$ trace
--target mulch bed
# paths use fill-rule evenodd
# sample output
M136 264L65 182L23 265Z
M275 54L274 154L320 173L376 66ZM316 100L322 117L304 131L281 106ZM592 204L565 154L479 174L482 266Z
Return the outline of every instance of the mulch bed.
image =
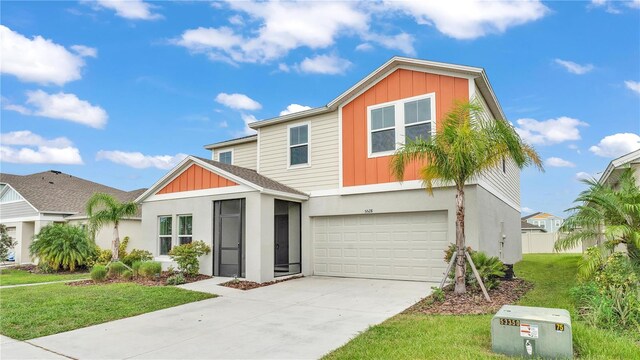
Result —
M167 278L174 274L164 271L158 277L150 279L144 278L140 276L129 280L127 280L120 278L108 278L101 282L95 282L92 280L75 281L75 282L66 283L66 285L73 286L103 285L117 283L134 283L147 286L165 286ZM199 274L195 276L185 276L186 283L190 283L198 281L212 278L211 276Z
M435 302L432 296L426 297L403 312L405 314L437 314L452 315L475 314L487 314L497 312L503 305L516 303L528 290L530 290L534 285L521 279L515 279L508 281L501 281L497 287L488 291L490 297L492 301L487 303L480 288L476 289L467 286L467 293L460 295L453 295L453 285L449 285L444 288L445 298L444 302Z
M300 275L300 276L289 277L289 278L270 281L269 282L259 283L250 281L240 280L233 280L223 283L219 284L219 285L237 289L242 290L249 290L261 287L267 286L286 281L296 279L302 278L304 276Z

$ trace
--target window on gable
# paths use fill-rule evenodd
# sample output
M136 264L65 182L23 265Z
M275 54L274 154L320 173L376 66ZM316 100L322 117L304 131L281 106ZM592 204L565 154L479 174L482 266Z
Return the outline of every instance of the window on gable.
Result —
M368 108L368 125L369 132L368 136L369 156L372 157L390 155L400 146L409 140L423 139L426 140L430 138L434 128L435 112L434 103L435 95L429 94L418 98L404 99L374 106Z
M224 152L220 152L219 155L219 162L227 164L232 164L232 151L226 151Z
M428 139L431 133L431 99L429 98L417 100L404 103L405 134L405 137L411 140L416 140L417 138Z
M385 107L371 110L371 152L374 153L390 151L395 150L396 141L395 118L395 105Z
M307 123L306 125L293 126L289 128L289 165L291 166L307 164L309 163L309 127Z
M159 244L160 252L159 250L160 255L168 255L171 249L172 245L172 216L159 216L159 232L158 230L159 237Z

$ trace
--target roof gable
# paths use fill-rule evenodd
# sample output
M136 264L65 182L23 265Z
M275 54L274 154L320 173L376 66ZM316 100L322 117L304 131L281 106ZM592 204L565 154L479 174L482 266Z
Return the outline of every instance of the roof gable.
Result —
M226 187L231 186L237 186L237 183L224 177L214 173L196 164L193 164L186 169L161 189L155 194L163 194L187 191Z

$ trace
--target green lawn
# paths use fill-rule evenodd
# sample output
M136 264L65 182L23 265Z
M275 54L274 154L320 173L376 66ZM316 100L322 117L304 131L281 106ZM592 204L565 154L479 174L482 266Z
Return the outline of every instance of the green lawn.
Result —
M69 274L34 274L24 270L6 268L1 270L0 271L0 286L26 284L50 282L64 280L87 279L89 278L89 273L84 272Z
M24 340L53 334L162 309L215 297L215 295L191 291L169 286L146 286L130 283L117 283L106 285L72 286L61 284L54 284L4 289L0 289L0 333L19 340Z
M440 316L412 314L396 316L379 325L372 327L342 347L327 355L325 359L438 359L442 358L453 359L481 359L506 358L491 353L490 322L493 315ZM550 254L540 255L524 255L524 260L515 265L517 275L534 283L535 287L518 304L532 306L566 308L572 312L574 350L580 358L591 359L640 359L640 347L631 336L623 336L614 332L597 329L576 320L575 311L568 291L574 285L579 255Z

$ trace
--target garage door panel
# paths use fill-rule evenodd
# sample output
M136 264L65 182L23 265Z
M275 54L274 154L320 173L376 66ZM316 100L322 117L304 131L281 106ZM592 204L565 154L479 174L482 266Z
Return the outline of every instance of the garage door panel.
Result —
M439 281L446 267L443 258L443 251L447 246L447 212L418 212L416 213L378 214L341 216L313 219L314 252L314 273L319 275L431 281Z

